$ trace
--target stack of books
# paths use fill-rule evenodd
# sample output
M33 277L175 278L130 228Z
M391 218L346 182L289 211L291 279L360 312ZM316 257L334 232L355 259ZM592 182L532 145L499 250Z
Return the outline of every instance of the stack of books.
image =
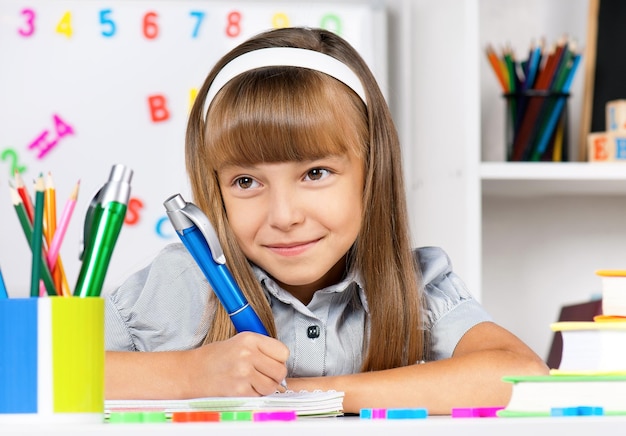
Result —
M618 270L608 271L604 270L595 272L602 278L602 314L595 317L593 321L572 321L552 323L551 329L562 334L563 344L561 360L558 368L552 368L548 376L517 376L505 377L504 381L513 383L513 392L509 403L497 416L550 416L555 409L590 407L602 409L604 415L626 415L626 271Z

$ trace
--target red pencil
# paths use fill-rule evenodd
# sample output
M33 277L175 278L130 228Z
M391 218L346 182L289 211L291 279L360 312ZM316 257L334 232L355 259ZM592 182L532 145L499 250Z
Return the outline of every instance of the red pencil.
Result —
M16 169L15 174L16 189L21 199L28 217L32 225L34 216L34 207L30 196L25 186L22 178L19 172Z

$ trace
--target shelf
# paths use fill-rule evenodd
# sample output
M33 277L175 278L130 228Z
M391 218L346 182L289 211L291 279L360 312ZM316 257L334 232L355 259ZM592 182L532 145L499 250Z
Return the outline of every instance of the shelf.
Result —
M479 165L483 196L542 196L565 195L626 195L626 163L598 163L576 162L559 163L545 162L484 162Z

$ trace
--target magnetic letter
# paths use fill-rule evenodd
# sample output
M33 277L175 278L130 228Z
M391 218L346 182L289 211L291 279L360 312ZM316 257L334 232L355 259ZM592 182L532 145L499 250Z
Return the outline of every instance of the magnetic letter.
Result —
M160 122L168 120L170 116L169 112L167 109L166 104L167 102L164 96L160 95L154 95L148 97L148 101L150 109L151 118L153 122Z

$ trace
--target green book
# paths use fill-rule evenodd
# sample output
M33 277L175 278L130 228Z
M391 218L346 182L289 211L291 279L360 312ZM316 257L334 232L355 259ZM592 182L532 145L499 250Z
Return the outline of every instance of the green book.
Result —
M626 374L603 374L599 375L585 374L582 375L511 376L503 377L503 381L513 384L512 396L507 406L498 412L498 416L505 417L540 416L550 416L553 408L582 407L586 406L603 408L605 415L626 415Z

